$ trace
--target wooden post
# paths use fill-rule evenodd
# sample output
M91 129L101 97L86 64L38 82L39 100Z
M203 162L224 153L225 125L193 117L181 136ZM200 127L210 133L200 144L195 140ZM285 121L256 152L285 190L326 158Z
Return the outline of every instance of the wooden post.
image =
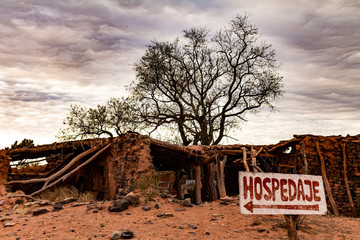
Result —
M297 232L298 224L300 219L300 215L284 215L288 228L288 236L290 240L298 240L299 238ZM300 150L303 157L304 162L302 174L307 174L308 172L308 165L304 145L302 145Z
M299 238L297 232L296 226L299 216L300 215L284 215L286 222L288 226L288 234L289 240L298 240Z
M195 172L195 176L196 190L195 188L196 192L196 204L200 204L202 202L201 195L201 172L200 165L196 165L194 166Z
M357 215L356 214L356 211L352 197L349 186L347 175L347 163L345 146L345 142L341 142L341 144L343 155L343 161L344 173L344 177L347 193L349 200L349 201L352 211L353 216Z
M322 155L319 145L318 141L316 141L316 146L317 150L321 163L321 168L322 176L323 178L326 191L326 193L328 197L333 210L335 216L339 216L339 213L337 208L336 203L332 195L331 188L329 182L327 178L325 165L323 156Z
M218 156L216 158L216 170L218 182L218 187L220 198L220 199L226 197L225 179L225 177L224 170L227 159L227 155L225 155L223 160L220 160Z
M300 149L302 156L303 154L304 163L303 170L303 174L308 174L308 164L307 160L306 153L305 149L304 144L301 144L301 151Z
M180 178L180 174L181 170L176 170L175 173L175 186L177 194L178 199L181 199L181 189Z
M209 179L210 189L209 187L210 193L210 197L211 201L216 201L217 199L217 193L215 185L215 172L214 163L209 163L207 165L209 172L210 177Z
M243 163L245 168L247 172L250 172L249 168L246 161L247 157L246 148L244 147L242 147L243 153Z
M253 172L259 172L257 168L257 166L255 154L253 146L251 146L251 164L253 168Z
M216 193L216 189L214 183L214 170L213 163L208 163L205 165L203 165L203 170L204 176L203 187L202 192L203 190L203 196L206 196L208 193L210 198L209 200L211 201L215 201L217 198Z

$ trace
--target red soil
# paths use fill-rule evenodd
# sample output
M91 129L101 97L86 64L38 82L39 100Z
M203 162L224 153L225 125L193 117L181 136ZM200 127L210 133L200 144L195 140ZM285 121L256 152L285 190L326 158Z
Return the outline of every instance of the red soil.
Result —
M240 215L239 207L235 202L225 205L217 201L187 208L173 202L168 199L156 198L155 201L151 201L147 204L152 209L145 212L141 207L145 204L142 199L140 206L130 208L120 213L113 213L106 210L113 202L97 202L95 208L88 210L88 202L81 206L72 207L73 203L64 205L64 210L52 213L52 206L36 207L49 209L51 212L36 217L26 213L27 209L20 205L12 213L7 220L0 222L0 239L24 239L28 240L35 239L111 239L113 231L121 231L130 230L134 232L134 239L287 239L285 221L283 216L260 216ZM360 218L354 218L319 216L306 216L298 232L300 239L360 239ZM0 207L0 220L5 218L5 213L15 205L6 204ZM0 188L0 203L3 198L8 201L3 189ZM157 214L172 213L174 217L158 217ZM4 227L4 222L15 223L13 227ZM155 204L159 204L159 209L155 209ZM185 209L185 211L177 211L177 209ZM197 228L192 229L193 225Z

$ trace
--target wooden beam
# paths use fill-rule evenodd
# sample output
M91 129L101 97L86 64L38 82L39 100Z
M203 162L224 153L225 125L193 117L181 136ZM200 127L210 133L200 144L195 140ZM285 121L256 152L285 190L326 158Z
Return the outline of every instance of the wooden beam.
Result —
M316 143L317 152L319 156L321 163L321 168L322 176L323 178L326 191L326 193L328 197L333 210L335 216L339 216L339 212L337 208L336 203L332 195L332 193L330 185L327 177L325 165L324 159L320 149L319 143L317 140Z
M80 154L71 160L67 165L57 172L50 176L46 178L33 179L25 180L18 180L10 181L9 184L19 183L24 184L29 183L44 182L44 184L43 188L45 188L50 181L54 180L58 177L61 176L68 170L78 161L86 156L91 154L100 149L105 145L110 143L110 139L106 139L105 142L106 143L100 144Z
M25 159L33 159L48 156L52 154L73 152L77 149L84 151L89 148L94 144L105 141L102 139L90 139L84 140L73 141L58 143L43 145L38 146L29 148L28 147L10 150L10 156L13 161Z
M72 175L86 165L95 159L101 154L108 149L111 145L111 143L107 143L109 144L107 145L101 149L95 154L90 158L71 171L60 178L49 185L44 185L43 188L29 195L33 196L40 193L49 188L59 183L60 182L65 181L68 177Z

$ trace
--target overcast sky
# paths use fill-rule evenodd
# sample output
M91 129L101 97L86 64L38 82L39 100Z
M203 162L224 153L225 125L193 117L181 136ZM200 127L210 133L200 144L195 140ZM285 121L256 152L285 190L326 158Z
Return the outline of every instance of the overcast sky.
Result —
M280 74L284 77L285 95L275 103L277 112L265 112L256 116L248 116L249 121L243 124L241 131L235 132L234 136L240 143L261 144L268 144L291 138L293 134L350 135L360 134L360 1L336 0L292 0L137 0L0 0L0 148L8 147L16 140L31 138L38 144L57 142L56 136L72 104L94 106L105 103L110 97L118 97L127 94L125 86L136 80L133 65L145 52L145 45L154 39L171 41L182 35L182 30L197 26L206 26L215 31L226 25L238 14L249 14L251 23L257 26L262 34L262 39L273 46L276 51L278 60L281 65Z

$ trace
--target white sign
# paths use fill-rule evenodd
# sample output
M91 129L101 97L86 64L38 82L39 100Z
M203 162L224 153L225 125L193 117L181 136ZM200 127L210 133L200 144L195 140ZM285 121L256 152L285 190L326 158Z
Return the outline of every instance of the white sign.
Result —
M243 214L286 214L290 215L319 214L325 214L327 209L325 194L322 177L321 176L292 174L264 173L243 172L239 172L239 190L240 212Z

